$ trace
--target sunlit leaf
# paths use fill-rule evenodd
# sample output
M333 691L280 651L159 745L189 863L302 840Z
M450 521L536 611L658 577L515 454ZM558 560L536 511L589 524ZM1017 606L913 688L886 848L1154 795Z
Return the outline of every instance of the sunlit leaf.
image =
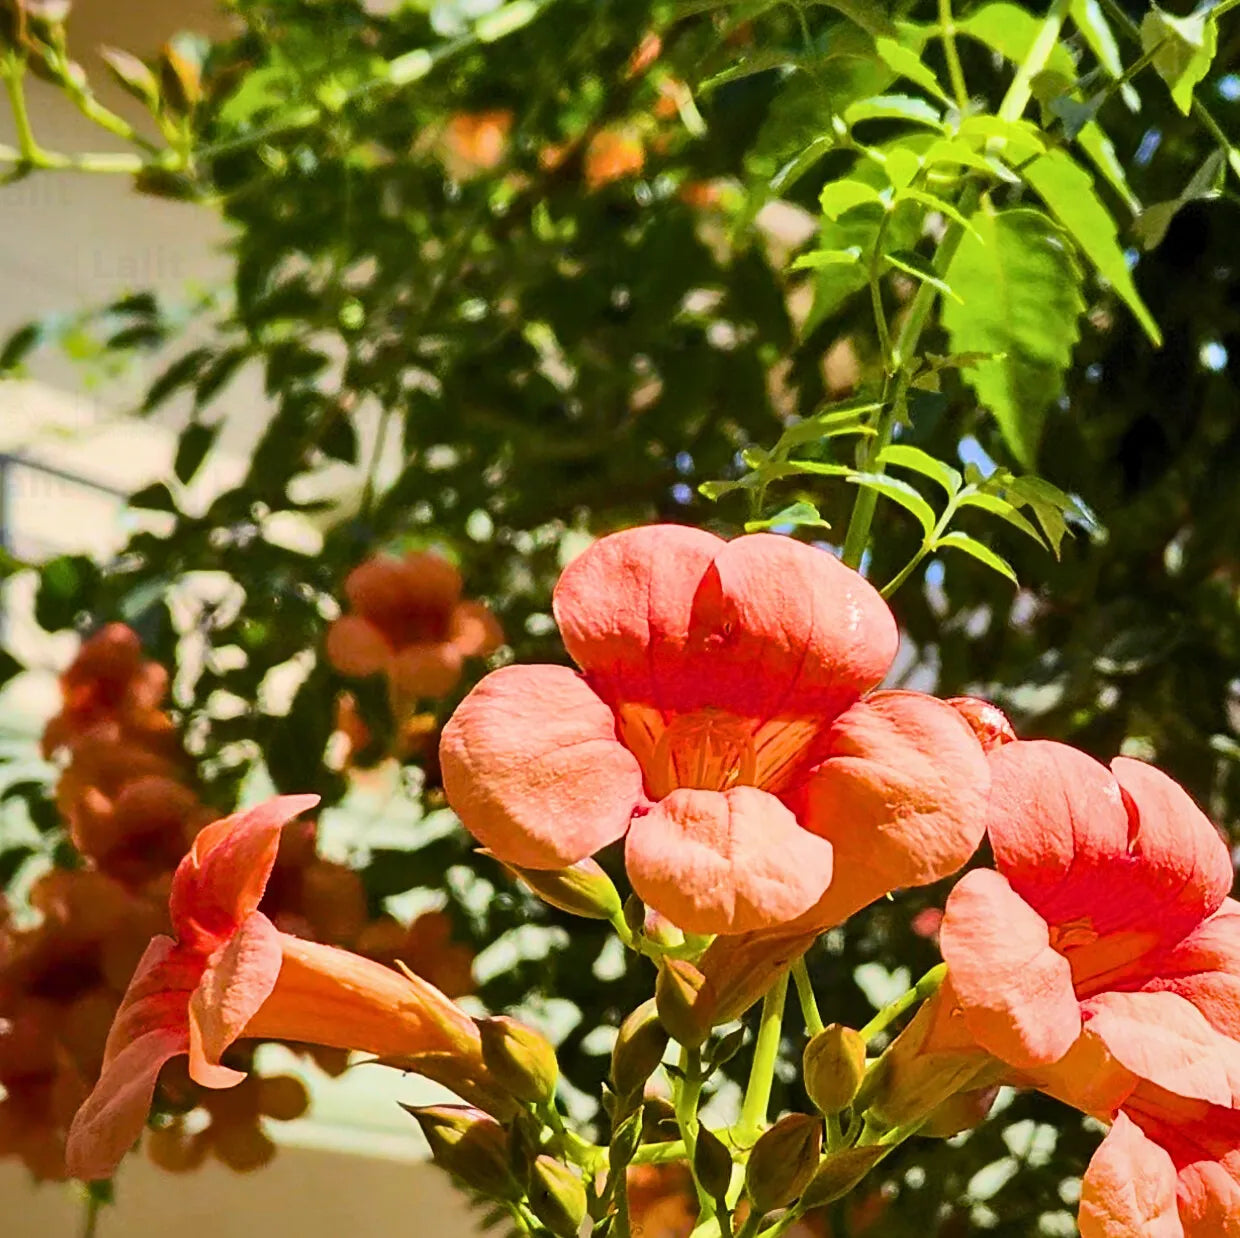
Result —
M902 251L898 253L886 253L882 256L888 264L917 280L933 287L948 297L959 300L959 296L948 283L937 274L927 259L912 251Z
M920 86L946 106L951 106L951 100L941 87L935 74L914 51L892 38L880 37L875 40L875 48L878 54L894 72Z
M1041 17L1016 4L999 1L984 5L956 23L957 32L982 42L1012 63L1022 63L1041 32L1043 23ZM1049 70L1071 79L1076 78L1076 65L1070 53L1062 44L1056 42L1044 66Z
M1022 173L1091 262L1133 312L1153 343L1161 344L1161 332L1137 291L1123 251L1118 242L1115 222L1099 198L1089 174L1063 150L1054 150L1037 158L1023 168Z
M963 300L944 304L943 319L953 352L991 354L993 359L980 361L963 372L982 404L993 413L1009 449L1019 461L1030 466L1035 459L1046 411L1059 394L1078 334L1077 321L1084 307L1079 269L1058 233L1039 212L1022 208L995 213L983 209L973 216L976 232L964 235L946 276Z
M859 248L854 247L847 250L818 250L798 257L792 265L794 269L817 269L828 266L855 264L861 259L861 252Z
M828 529L832 526L823 519L815 506L808 501L800 500L767 518L746 522L744 528L747 533L790 527L808 527Z
M887 445L880 454L879 461L889 466L907 468L934 481L945 489L948 495L954 495L960 489L963 480L961 474L952 466L917 447L899 443Z
M1109 77L1117 79L1122 77L1124 69L1117 41L1098 0L1072 0L1070 14L1074 24ZM1139 96L1131 83L1126 83L1121 89L1122 98L1129 109L1135 111L1139 106Z
M1011 502L995 494L982 491L976 491L962 496L959 501L959 508L974 507L999 517L1016 528L1044 547L1047 543L1043 536Z
M880 95L851 104L843 113L845 122L851 127L864 121L874 119L903 120L942 130L943 126L941 113L929 103L919 97L906 95Z
M967 554L976 559L1011 581L1014 585L1020 585L1015 571L1005 559L985 545L960 531L952 531L937 539L933 549L955 549Z
M851 483L874 491L904 508L917 519L927 537L931 534L937 522L934 510L921 494L910 484L883 474L850 471L847 480Z
M1154 68L1170 88L1173 100L1181 112L1186 115L1191 111L1194 89L1208 72L1217 50L1217 26L1212 13L1202 10L1184 17L1175 17L1152 5L1141 22L1141 36L1144 52L1153 54Z
M835 220L847 212L863 205L885 205L884 200L878 190L870 185L858 180L848 179L828 183L821 192L820 203L824 214Z

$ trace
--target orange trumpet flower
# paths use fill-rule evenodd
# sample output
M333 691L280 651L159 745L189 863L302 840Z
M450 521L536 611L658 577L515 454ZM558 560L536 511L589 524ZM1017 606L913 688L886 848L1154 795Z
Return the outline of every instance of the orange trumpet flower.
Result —
M172 1058L188 1053L190 1076L203 1087L230 1088L246 1077L220 1060L232 1044L243 1037L296 1041L369 1052L437 1079L481 1104L481 1049L477 1029L470 1019L430 983L333 947L305 941L281 932L257 909L275 861L282 825L318 802L316 796L283 796L204 828L174 874L169 907L175 937L155 936L138 966L108 1037L100 1080L72 1122L66 1154L71 1173L82 1178L108 1177L141 1132L161 1067Z

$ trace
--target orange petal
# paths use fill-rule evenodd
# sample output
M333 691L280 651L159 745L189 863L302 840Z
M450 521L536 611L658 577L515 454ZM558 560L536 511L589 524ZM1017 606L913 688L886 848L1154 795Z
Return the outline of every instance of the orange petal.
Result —
M453 609L449 622L448 639L463 657L490 655L504 643L504 633L498 621L486 605L475 601L463 601Z
M343 615L331 624L326 635L325 650L328 661L340 674L360 678L385 671L393 655L392 649L382 632L367 618L357 615Z
M968 724L946 703L918 692L876 692L840 715L826 736L830 754L811 776L806 786L803 820L807 828L830 841L835 849L835 877L824 899L807 918L822 928L840 922L868 903L897 888L929 884L959 869L974 852L984 832L989 772L986 756Z
M491 673L470 693L445 726L439 750L446 797L466 828L502 861L530 868L559 868L577 862L624 835L635 807L644 799L641 770L634 756L615 739L615 717L580 677L564 666L511 666Z
M189 1002L190 1072L195 1081L207 1087L229 1087L241 1081L242 1073L220 1066L222 1054L235 1041L274 989L282 962L280 935L264 914L256 912L248 918L206 968Z
M282 826L298 815L315 807L319 801L318 795L293 795L277 797L207 826L197 836L191 849L176 870L170 895L170 912L178 940L188 947L212 938L221 945L258 907L276 858Z
M1176 1170L1169 1154L1144 1135L1138 1126L1121 1112L1092 1159L1083 1179L1079 1218L1080 1238L1184 1238L1185 1232L1178 1215Z
M1109 992L1100 994L1081 1005L1089 1034L1099 1037L1119 1063L1142 1078L1178 1095L1230 1107L1240 1101L1240 1044L1218 1034L1195 1007L1172 992Z
M1006 879L996 872L978 869L965 875L950 893L940 928L940 946L970 1030L982 1046L1013 1067L1024 1068L1050 1063L1062 1058L1080 1034L1082 1021L1068 960L1051 947L1047 923L1012 890Z
M459 681L462 667L462 652L451 643L428 643L410 644L395 655L389 667L389 673L393 687L406 700L443 697L450 693Z
M626 845L626 866L635 892L649 905L689 932L735 934L773 927L795 919L818 900L832 877L831 845L802 829L789 809L769 793L743 785L723 792L677 789L632 823Z

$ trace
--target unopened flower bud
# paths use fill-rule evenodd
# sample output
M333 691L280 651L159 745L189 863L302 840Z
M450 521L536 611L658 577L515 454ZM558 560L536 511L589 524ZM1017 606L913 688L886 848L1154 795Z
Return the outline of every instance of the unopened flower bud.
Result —
M468 1106L438 1105L423 1107L402 1106L418 1121L435 1162L469 1187L493 1199L518 1200L522 1192L511 1170L508 1136L503 1127L486 1113Z
M822 1122L820 1118L799 1114L787 1114L760 1137L750 1153L746 1176L746 1189L757 1211L763 1213L788 1204L799 1196L818 1168L822 1142Z
M613 919L621 910L622 904L617 890L602 868L593 860L588 858L568 867L554 870L529 869L508 863L503 865L530 888L540 899L559 910L584 918L606 920Z
M987 1118L999 1091L999 1084L960 1092L950 1097L933 1110L926 1122L917 1130L918 1135L934 1138L948 1138L963 1131L973 1129Z
M815 1106L824 1114L836 1113L850 1103L856 1095L866 1070L866 1044L857 1031L839 1024L831 1024L811 1038L805 1048L803 1058L803 1074L806 1090Z
M965 696L948 699L946 703L954 708L964 719L976 735L984 750L988 752L1004 744L1015 741L1017 737L1006 715L996 706L979 698Z
M653 909L647 909L643 925L643 934L648 940L663 949L676 949L684 945L685 937L683 931L664 915Z
M611 1065L611 1080L617 1096L623 1104L631 1101L660 1063L668 1042L668 1034L659 1020L654 999L650 999L631 1012L620 1026L612 1052Z
M671 1102L663 1097L654 1096L645 1098L642 1108L642 1143L665 1142L678 1139L680 1135L675 1109Z
M484 1065L491 1077L519 1100L530 1103L545 1103L553 1097L558 1077L558 1066L554 1048L542 1035L506 1015L477 1021Z
M890 1149L880 1146L868 1146L842 1149L830 1155L813 1175L801 1194L801 1207L805 1210L815 1209L832 1202L853 1190L875 1164Z
M580 1177L567 1166L547 1155L539 1155L533 1164L528 1199L531 1212L557 1238L576 1238L587 1211L586 1189Z
M731 1182L733 1164L731 1155L724 1143L709 1129L703 1126L698 1131L693 1160L693 1172L702 1189L713 1199L719 1199L726 1194Z
M660 1020L672 1037L687 1048L698 1048L708 1037L712 1027L710 994L703 974L688 961L677 959L666 959L661 962L655 990L655 1000Z

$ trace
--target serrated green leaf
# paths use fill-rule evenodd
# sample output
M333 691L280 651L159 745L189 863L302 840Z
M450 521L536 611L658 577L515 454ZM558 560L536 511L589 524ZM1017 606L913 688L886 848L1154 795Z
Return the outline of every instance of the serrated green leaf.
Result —
M1062 150L1054 150L1033 160L1023 168L1022 174L1095 267L1132 311L1154 344L1161 345L1161 332L1137 291L1123 252L1118 242L1115 223L1098 196L1089 173Z
M940 164L949 164L970 167L996 177L1011 177L1011 173L998 161L976 150L967 142L957 139L941 139L934 142L923 154L922 162L928 167Z
M793 269L820 269L826 266L855 264L860 261L861 251L857 246L846 250L818 250L798 257L792 264Z
M985 145L994 144L999 147L1007 161L1013 165L1022 164L1046 149L1046 144L1040 131L1029 122L1023 120L1007 121L993 115L984 114L963 119L959 127L959 135L961 139L977 141Z
M1019 587L1019 581L1015 572L1007 560L986 546L960 531L952 531L937 539L933 549L956 549L971 556L1005 577Z
M1078 334L1077 320L1085 308L1080 271L1058 233L1040 212L1019 208L1002 212L978 211L973 218L976 233L964 235L947 273L948 280L962 292L962 303L944 303L943 320L953 353L979 353L993 355L964 371L964 378L994 417L1010 450L1019 461L1030 465L1036 456L1045 413L1060 392Z
M1217 25L1211 13L1202 10L1180 19L1164 12L1152 5L1141 22L1141 39L1144 52L1153 55L1153 67L1170 88L1173 100L1181 112L1186 115L1191 111L1194 87L1207 75L1217 51Z
M899 193L898 200L910 200L918 202L934 211L938 212L957 223L967 230L971 230L972 224L955 206L934 195L924 191L911 189L905 189Z
M915 517L921 525L925 536L930 536L938 520L933 509L923 496L910 484L883 474L849 471L846 480L851 483L874 491L902 507Z
M932 480L945 489L950 497L959 491L963 481L961 473L947 463L914 446L898 443L887 445L879 455L879 461L885 465L910 469Z
M960 297L945 280L937 274L927 259L912 251L902 251L898 253L886 253L882 256L887 263L917 280L933 287L946 296L959 301Z
M1083 520L1087 517L1076 500L1043 478L1036 476L1026 476L1010 479L1006 485L1007 496L1030 508L1058 557L1063 538L1069 532L1064 514L1071 513Z
M817 508L811 502L799 500L768 518L746 522L744 528L747 533L767 530L786 526L830 529L830 524L822 518Z
M931 127L941 131L943 127L942 115L936 108L920 97L905 95L879 95L853 103L844 110L843 118L850 128L864 121L873 119L902 120Z
M904 190L922 170L922 160L916 152L900 144L887 149L884 153L872 152L881 159L884 170L891 185L898 190Z
M875 40L875 49L882 60L897 74L920 86L946 106L952 106L952 101L941 87L935 74L914 51L892 38L880 37Z
M834 220L851 210L863 205L872 205L885 206L884 200L878 190L870 185L856 179L845 179L828 183L820 193L820 204L825 215Z
M1141 211L1141 203L1129 186L1124 168L1109 137L1096 122L1084 126L1076 136L1076 140L1096 168L1135 215Z
M958 504L960 508L973 507L998 516L1043 546L1048 544L1040 532L1021 513L1014 504L998 495L982 491L978 491L961 496Z

